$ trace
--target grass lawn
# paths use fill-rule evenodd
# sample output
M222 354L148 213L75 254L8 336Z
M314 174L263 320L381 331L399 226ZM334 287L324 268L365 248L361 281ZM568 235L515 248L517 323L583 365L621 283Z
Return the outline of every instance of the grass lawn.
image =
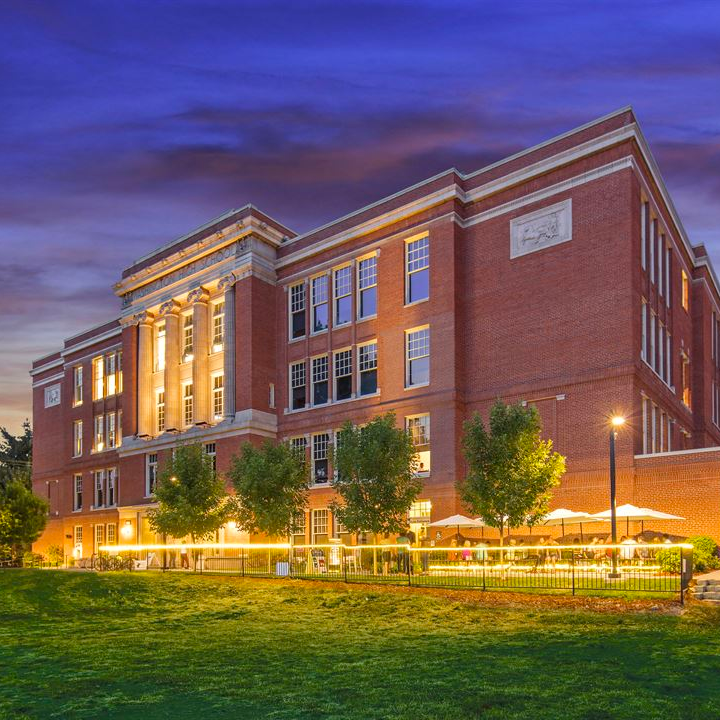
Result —
M80 572L0 570L0 718L120 718L202 720L214 718L446 720L481 718L583 719L720 718L720 609L694 606L684 612L645 600L623 610L622 601L434 591L230 577L140 573L98 575Z

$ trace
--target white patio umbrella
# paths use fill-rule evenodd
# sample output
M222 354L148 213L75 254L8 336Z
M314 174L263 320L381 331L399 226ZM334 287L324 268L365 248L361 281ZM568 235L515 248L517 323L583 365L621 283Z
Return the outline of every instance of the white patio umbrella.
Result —
M460 534L460 528L484 528L485 526L482 520L470 518L460 514L456 514L440 520L430 523L428 527L457 527L458 538Z
M564 527L566 522L569 524L579 524L580 528L581 540L582 541L583 532L582 525L585 522L598 522L599 518L593 516L587 513L574 511L564 508L559 508L547 514L541 521L542 524L548 526L556 526L560 525L562 528L562 534L565 535L565 531Z
M616 508L616 518L626 520L626 534L629 534L629 521L640 521L642 524L642 529L644 532L644 522L655 520L683 520L686 518L679 516L670 514L648 508L638 507L631 504L624 504ZM611 520L611 509L590 516L595 519L606 520Z

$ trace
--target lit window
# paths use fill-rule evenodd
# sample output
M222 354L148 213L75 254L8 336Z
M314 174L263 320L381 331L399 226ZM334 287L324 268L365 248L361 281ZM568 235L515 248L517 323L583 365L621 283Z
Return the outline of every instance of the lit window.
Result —
M333 514L333 537L338 540L342 534L346 534L347 530L340 520Z
M145 496L148 497L152 496L155 492L157 484L158 462L158 457L157 453L151 453L146 456L146 489Z
M682 287L682 306L687 312L689 309L689 294L690 290L689 279L687 275L684 270L681 271Z
M73 368L73 405L78 406L82 404L83 400L83 370L82 366L77 366Z
M408 512L408 521L412 523L429 523L431 518L432 504L430 500L421 499L412 503Z
M326 483L328 480L328 457L329 433L320 433L312 436L312 459L313 479L315 483Z
M184 315L183 328L183 349L182 358L183 362L187 362L193 359L193 319L192 314Z
M112 507L117 504L117 469L113 468L107 470L107 506Z
M92 363L93 373L93 400L98 400L104 398L104 358L101 356L93 359Z
M312 509L313 529L313 542L317 541L318 536L327 535L328 529L328 509Z
M429 298L429 239L428 236L406 243L406 303L418 302Z
M359 381L359 392L360 396L373 394L377 392L377 342L372 342L358 347L360 383Z
M117 424L116 443L116 447L120 447L122 444L122 410L117 410Z
M82 550L83 536L83 527L80 525L74 527L74 547L80 551Z
M193 387L192 383L188 383L183 386L183 413L184 425L189 427L193 422Z
M224 406L224 376L221 374L213 376L213 414L215 420L220 420L223 418Z
M682 360L681 367L682 400L685 405L689 408L691 407L690 371L690 362L688 357L683 354L681 360Z
M335 308L334 325L338 326L351 322L352 318L352 267L348 265L334 271L334 298Z
M117 528L116 523L107 523L107 539L106 541L108 545L115 545L117 542Z
M290 329L291 339L299 338L304 336L306 331L305 322L305 283L300 283L290 287Z
M335 384L334 401L350 399L352 395L352 349L340 351L335 353L334 358L334 368Z
M73 424L73 457L78 457L82 455L83 449L83 420L76 420Z
M328 360L327 356L312 358L312 376L313 398L313 405L321 405L327 403L329 398L328 392L329 390L328 384L329 375Z
M429 380L430 331L428 327L420 329L406 332L406 387L410 387L427 384Z
M156 399L156 410L157 432L160 433L165 430L165 394L163 390L157 392Z
M158 325L157 324L155 339L155 372L163 371L165 368L165 349L166 327L164 322Z
M291 409L295 410L304 408L306 404L306 372L305 361L291 364L290 369L291 393Z
M105 545L105 525L98 522L95 526L95 546L96 552L99 551L100 546Z
M377 315L377 255L372 256L362 259L358 263L358 292L359 296L358 311L358 318L363 319Z
M306 513L301 511L294 516L293 521L293 525L292 529L293 535L297 536L301 536L304 538L306 531Z
M93 451L98 452L103 451L105 447L104 416L102 415L96 415L94 418L94 430Z
M216 472L216 464L217 460L216 451L216 443L206 443L204 446L204 453L210 458L213 472Z
M427 413L422 415L410 416L406 418L406 427L411 436L412 441L418 455L418 464L417 473L426 473L430 471L430 417Z
M104 506L105 496L105 470L94 471L94 507L99 508Z
M313 323L312 330L315 334L328 328L328 277L325 275L313 278L311 282L312 302L312 313Z
M83 487L83 478L82 474L75 474L73 480L73 510L76 511L82 510L82 505L83 497L82 499Z
M106 420L107 447L111 449L117 447L117 438L116 415L115 413L107 413Z
M116 394L117 390L116 383L117 378L116 375L116 357L114 353L105 356L105 367L106 389L105 394L109 396Z
M224 339L224 310L225 306L224 302L218 302L213 305L213 327L212 350L214 352L218 352L223 349Z

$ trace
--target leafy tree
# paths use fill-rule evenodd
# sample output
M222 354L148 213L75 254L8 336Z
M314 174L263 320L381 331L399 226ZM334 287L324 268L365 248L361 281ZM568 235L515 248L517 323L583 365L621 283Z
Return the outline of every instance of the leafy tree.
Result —
M232 458L229 476L235 490L233 515L239 527L248 532L260 532L270 536L286 537L292 533L295 518L307 506L308 488L308 471L304 457L287 443L276 443L267 439L260 448L246 441L238 454Z
M464 480L457 484L461 499L468 510L482 518L487 525L498 528L502 539L504 526L519 527L529 517L535 519L547 512L552 489L556 486L565 470L565 458L552 450L552 442L541 440L541 424L539 414L535 408L497 401L491 409L488 429L477 413L464 426L463 448L469 471Z
M19 478L31 489L32 433L29 421L25 420L22 426L22 433L15 436L4 427L0 428L0 490L14 479Z
M416 474L417 456L410 434L396 425L394 413L390 412L374 419L364 426L356 426L349 422L345 423L338 436L337 447L332 449L332 459L337 474L331 485L340 498L330 504L332 512L351 533L371 531L374 535L396 533L406 530L408 510L422 490L423 484Z
M159 476L155 492L158 507L147 512L152 530L178 538L190 536L192 543L208 539L227 521L229 512L228 500L222 480L213 469L211 458L204 451L200 443L177 446L173 455L164 466Z
M24 480L15 478L0 489L0 548L16 557L40 536L45 527L47 520L48 506L46 501L34 494L28 487Z

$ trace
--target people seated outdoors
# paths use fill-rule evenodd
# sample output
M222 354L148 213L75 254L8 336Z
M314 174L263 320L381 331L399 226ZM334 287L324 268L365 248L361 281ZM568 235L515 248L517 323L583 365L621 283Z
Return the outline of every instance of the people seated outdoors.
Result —
M462 552L462 558L466 565L470 563L473 554L471 548L471 544L469 540L465 540Z
M620 555L623 561L629 562L633 560L635 556L637 541L632 537L622 536L620 543L623 547L620 550Z

